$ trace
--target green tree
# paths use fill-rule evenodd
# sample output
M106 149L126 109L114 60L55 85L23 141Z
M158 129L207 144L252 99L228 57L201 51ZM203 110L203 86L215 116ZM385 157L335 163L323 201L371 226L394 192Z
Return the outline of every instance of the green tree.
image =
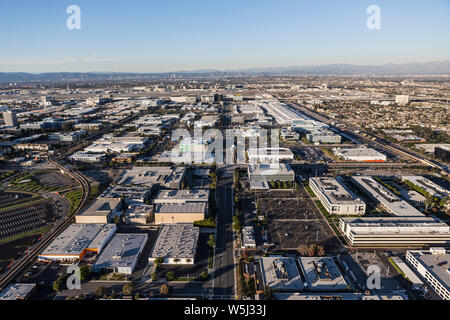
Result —
M66 287L66 283L67 277L65 276L61 276L56 280L54 281L53 286L53 290L57 292L59 292L65 289Z
M131 295L134 289L134 283L131 281L123 285L122 290L123 295L127 295L127 296Z
M209 278L209 274L205 271L203 271L200 276L200 279L203 281L205 281Z
M169 285L166 284L162 284L160 288L160 294L164 296L166 296L170 293L170 289Z
M207 245L212 248L216 247L215 246L215 243L214 234L211 233L209 236L209 238L207 242Z
M233 226L232 226L234 231L239 234L240 234L242 228L241 223L237 216L234 216L233 219Z
M91 272L91 268L88 266L82 266L80 269L80 273L81 279L82 281L86 280Z
M174 281L175 279L175 275L173 271L168 271L166 274L166 280L169 281Z
M100 298L104 296L106 292L106 288L104 286L100 286L98 287L93 291L95 292L93 292L96 297Z

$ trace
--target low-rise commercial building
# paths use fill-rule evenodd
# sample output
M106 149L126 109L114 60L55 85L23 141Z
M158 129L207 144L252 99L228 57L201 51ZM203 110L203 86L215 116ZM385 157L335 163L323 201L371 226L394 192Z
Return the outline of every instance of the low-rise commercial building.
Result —
M116 224L93 224L72 224L49 244L38 256L39 261L81 261L87 252L92 252L96 254L100 253L106 244L114 234L116 230Z
M134 204L128 205L128 206L124 213L124 217L123 219L126 224L147 224L150 218L153 213L154 207L153 205L141 204L136 203L138 204Z
M448 196L450 196L450 191L442 187L430 180L422 176L402 176L402 180L404 181L408 181L418 187L423 189L425 191L430 195L435 197L442 198Z
M334 132L330 130L323 128L319 128L321 129L314 130L306 134L306 138L312 143L341 143L342 137Z
M7 286L4 290L0 292L0 300L27 300L31 295L34 291L36 287L36 284L30 283L12 283Z
M75 216L76 223L106 223L113 222L115 216L120 216L122 212L122 200L119 198L97 198L84 210L80 213Z
M364 215L366 208L366 204L360 199L356 197L354 193L345 186L340 179L338 180L331 177L313 177L309 179L309 185L329 214L346 215Z
M191 224L182 223L178 224L163 225L156 242L149 257L149 262L154 263L157 258L162 258L164 264L194 264L195 260L198 241L200 231L198 227L195 227Z
M200 221L205 219L207 212L207 204L203 203L185 203L177 204L170 203L166 204L156 204L154 212L155 224L185 223L192 223L196 221Z
M308 289L312 291L323 291L332 292L345 290L349 288L343 276L337 266L332 257L300 257L298 260L303 274L306 280Z
M289 164L281 163L273 163L271 164L249 164L247 168L248 173L248 177L250 181L295 181L295 173Z
M106 153L91 153L82 151L78 151L73 154L72 155L67 157L68 162L69 161L82 162L89 163L100 163L104 161L106 157Z
M147 234L140 234L134 233L132 234L116 234L111 240L97 259L92 268L92 272L102 272L126 274L128 275L132 274L140 256L147 242L148 236Z
M259 259L263 284L265 286L269 286L272 290L281 291L302 291L304 288L302 280L294 259L291 257L263 257Z
M340 218L339 225L351 246L364 246L368 247L375 246L421 246L444 245L450 244L450 228L447 224L429 217L387 217L365 218L362 217L358 218Z
M176 189L180 189L182 185L186 172L185 167L133 167L132 169L124 171L119 178L117 184L122 185L143 185L150 186L157 185L164 186L168 188Z
M152 191L152 187L145 186L123 185L111 185L97 198L108 199L124 199L126 204L130 204L139 203L143 204L149 199Z
M174 204L195 203L208 203L209 197L209 190L205 189L192 189L190 190L162 190L158 192L153 201L156 204Z
M380 183L370 176L353 176L352 179L355 184L367 195L374 201L381 204L388 212L396 216L403 217L423 217L424 215L404 200L402 200L396 195Z
M287 148L249 148L247 152L248 158L249 163L266 163L279 162L283 160L294 160L294 154Z
M387 160L387 156L373 149L364 147L359 147L357 148L334 148L332 149L335 156L342 158L343 160L363 162L383 162Z
M450 266L449 268L450 255L445 248L431 248L428 250L416 251L408 250L406 256L406 260L433 289L443 300L450 300Z

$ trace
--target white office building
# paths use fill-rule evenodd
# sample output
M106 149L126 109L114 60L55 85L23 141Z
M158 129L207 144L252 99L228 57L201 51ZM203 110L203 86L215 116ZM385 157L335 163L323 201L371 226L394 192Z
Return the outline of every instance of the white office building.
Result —
M370 176L353 176L352 179L370 198L376 202L381 204L388 212L396 216L401 217L423 217L424 215L404 200L402 200L396 195L380 183Z
M338 180L331 177L313 177L309 179L309 185L329 214L346 215L364 215L367 205L342 183L341 179Z
M351 246L364 246L368 247L379 246L395 246L399 247L410 246L439 245L450 245L450 227L445 223L429 217L372 217L368 218L361 217L357 218L341 218L339 222L339 226Z

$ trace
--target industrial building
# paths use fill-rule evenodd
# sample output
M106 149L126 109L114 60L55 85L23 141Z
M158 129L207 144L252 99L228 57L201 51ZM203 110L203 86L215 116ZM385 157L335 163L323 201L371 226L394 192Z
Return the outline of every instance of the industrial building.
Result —
M266 163L279 162L283 160L294 160L294 154L287 148L249 148L247 152L248 158L249 163Z
M159 234L156 242L149 257L149 262L152 263L158 258L162 258L164 264L194 264L200 230L198 227L195 227L191 224L182 223L178 224L169 224L163 226Z
M263 284L265 286L269 286L272 290L281 291L302 291L304 288L302 280L294 259L291 257L261 257L259 260Z
M309 185L329 214L346 215L364 215L366 208L366 204L361 199L357 198L355 194L345 186L339 178L337 179L330 177L311 177L309 180Z
M450 266L449 268L450 255L445 248L430 248L429 250L415 251L409 250L406 254L406 260L433 289L443 300L450 300Z
M118 179L117 184L122 185L133 185L150 186L157 185L164 186L168 188L176 189L180 189L186 173L186 167L134 167L132 169L124 171Z
M162 190L158 192L153 201L156 204L173 204L194 203L208 203L209 197L209 189L192 189L190 190Z
M403 217L423 217L424 215L404 200L402 200L396 195L380 183L370 176L353 176L352 179L358 187L374 201L381 204L388 212L396 216Z
M154 214L155 224L185 223L192 223L196 221L204 220L207 214L207 203L182 203L178 204L168 203L167 204L163 203L163 204L155 204Z
M147 243L148 235L146 234L140 234L134 233L132 234L116 234L111 240L92 266L92 272L99 272L118 273L122 274L131 275L137 263L141 253Z
M344 160L350 161L367 162L383 162L387 160L387 156L373 149L365 147L359 147L357 148L334 148L332 149L335 156L342 158Z
M154 208L154 206L141 203L135 203L127 206L127 209L125 210L123 219L124 223L129 224L147 224L153 212Z
M152 191L152 187L145 186L111 185L97 198L110 199L125 199L126 204L143 203L149 199Z
M7 110L3 112L3 116L4 120L6 126L13 127L18 127L19 124L18 123L17 119L16 112L12 110Z
M69 161L81 162L90 163L100 163L104 161L106 157L106 153L93 153L81 151L79 151L67 157L68 162Z
M75 216L76 223L106 223L113 222L115 216L120 216L122 212L122 200L119 198L98 198L93 200L89 206L84 210L80 213Z
M444 245L450 244L450 227L445 223L430 217L374 217L366 218L361 217L357 218L341 218L338 225L352 246L421 246Z
M334 132L330 130L324 128L320 128L320 129L313 130L306 134L306 138L312 143L341 143L342 137Z
M0 292L0 301L3 300L27 300L31 295L34 291L36 287L36 284L32 283L12 283L7 286L4 290Z
M283 163L273 163L269 164L249 164L247 168L248 173L248 177L250 181L291 181L291 182L295 180L295 173L289 164Z
M307 284L308 289L312 291L325 291L329 292L340 291L348 289L348 285L338 268L332 257L300 257L298 261Z
M87 252L92 252L96 254L100 253L105 245L111 238L114 234L116 230L116 224L72 224L50 243L38 256L39 261L81 261Z

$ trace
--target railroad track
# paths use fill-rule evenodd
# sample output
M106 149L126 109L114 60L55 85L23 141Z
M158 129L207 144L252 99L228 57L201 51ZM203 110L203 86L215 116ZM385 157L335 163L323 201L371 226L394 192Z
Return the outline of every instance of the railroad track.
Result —
M49 162L54 165L64 173L72 177L81 185L83 193L82 198L76 210L71 215L67 217L65 221L54 230L47 234L36 247L17 263L12 266L0 280L0 291L2 290L22 272L33 263L37 255L46 247L64 230L72 223L74 216L88 203L90 192L90 185L84 176L72 170L69 170L54 160L49 158Z

